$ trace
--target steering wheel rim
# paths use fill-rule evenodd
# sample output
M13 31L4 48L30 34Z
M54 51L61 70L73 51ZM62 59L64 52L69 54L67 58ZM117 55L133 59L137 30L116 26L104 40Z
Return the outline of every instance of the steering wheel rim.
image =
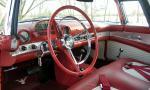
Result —
M77 76L81 75L84 75L90 73L90 72L94 66L96 62L98 55L98 49L99 47L98 42L98 38L96 32L96 31L92 22L88 16L80 9L74 6L68 5L64 6L63 6L56 10L51 17L49 21L47 32L48 44L49 50L55 62L58 66L59 67L64 71L67 73L74 75L79 75ZM51 33L52 27L50 26L54 24L53 23L57 14L62 11L67 9L71 9L76 11L83 15L89 23L91 27L91 30L93 30L95 45L95 49L96 47L92 62L91 63L84 71L74 71L70 70L67 68L62 64L61 63L58 59L55 53L52 45Z

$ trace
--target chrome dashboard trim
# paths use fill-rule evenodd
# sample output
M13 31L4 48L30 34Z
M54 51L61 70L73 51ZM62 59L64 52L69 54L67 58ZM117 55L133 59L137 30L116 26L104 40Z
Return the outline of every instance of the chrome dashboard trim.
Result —
M42 50L41 49L41 46L44 41L40 41L42 42L37 42L28 44L20 45L18 49L16 51L12 52L9 53L13 56L16 56L24 54L33 52L38 51ZM34 49L32 49L31 46L34 45L37 47ZM26 50L23 50L20 48L25 47L26 47Z

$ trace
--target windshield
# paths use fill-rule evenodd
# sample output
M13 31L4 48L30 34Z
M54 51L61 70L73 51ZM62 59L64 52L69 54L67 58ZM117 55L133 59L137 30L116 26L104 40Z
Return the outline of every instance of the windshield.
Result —
M62 6L67 5L71 5L76 6L83 10L93 21L106 21L119 22L119 19L116 7L114 1L115 0L101 0L101 3L100 0L95 0L92 2L81 2L74 0L22 0L21 3L20 8L20 12L19 19L20 21L36 19L43 18L50 18L50 17L56 10L57 9ZM83 19L80 14L72 10L67 10L59 14L58 18L65 17L63 16L70 15L75 16ZM114 11L111 10L113 9ZM115 20L110 20L113 19Z
M93 0L93 2L81 2L74 0L19 0L21 1L19 11L19 18L18 16L19 22L21 22L35 20L40 19L38 20L45 18L50 18L50 17L56 10L62 6L67 5L71 5L76 6L85 12L91 19L91 20L96 21L107 22L116 23L116 24L120 23L120 22L117 9L114 0ZM2 30L4 23L4 19L5 13L4 15L7 0L0 0L0 15L1 13L0 22L0 30ZM74 11L70 10L66 10L66 11L60 13L58 17L57 15L57 18L61 18L67 15L71 15L81 19L84 20L84 18L82 18L80 14Z

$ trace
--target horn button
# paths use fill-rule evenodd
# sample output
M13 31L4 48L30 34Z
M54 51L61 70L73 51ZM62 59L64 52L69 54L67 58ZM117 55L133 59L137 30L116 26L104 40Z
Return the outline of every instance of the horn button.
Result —
M64 35L63 39L61 39L63 46L68 49L72 49L74 45L74 38L72 36L65 34L67 35Z

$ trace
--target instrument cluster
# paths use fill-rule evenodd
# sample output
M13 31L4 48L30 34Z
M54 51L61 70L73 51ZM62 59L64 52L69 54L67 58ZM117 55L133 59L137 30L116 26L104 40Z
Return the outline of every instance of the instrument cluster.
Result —
M38 32L42 32L46 30L47 30L48 24L48 20L42 20L44 21L39 21L35 26L35 31Z
M20 41L23 43L29 42L31 37L30 38L30 33L26 30L21 30L18 34Z

